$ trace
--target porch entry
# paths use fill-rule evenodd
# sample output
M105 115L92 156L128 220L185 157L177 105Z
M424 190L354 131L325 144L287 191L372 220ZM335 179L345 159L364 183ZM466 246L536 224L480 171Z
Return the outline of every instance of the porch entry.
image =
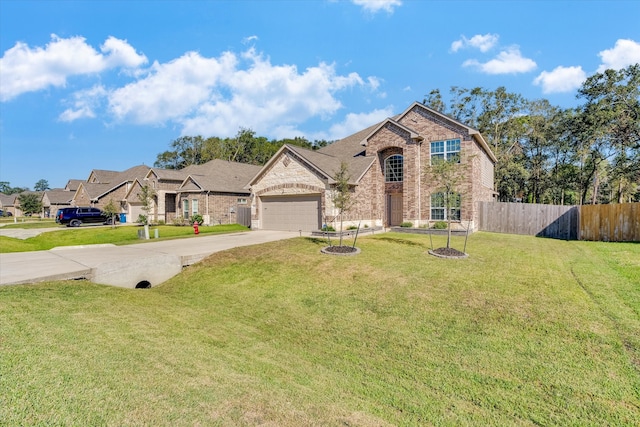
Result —
M403 193L392 193L387 195L387 218L388 226L398 226L402 224L403 218Z

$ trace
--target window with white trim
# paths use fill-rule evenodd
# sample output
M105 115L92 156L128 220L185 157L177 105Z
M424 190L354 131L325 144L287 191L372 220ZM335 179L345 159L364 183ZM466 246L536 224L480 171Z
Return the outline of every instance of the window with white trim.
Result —
M384 160L385 182L403 182L403 156L399 154L395 154L388 157Z
M237 200L237 204L239 204L246 205L248 202L247 198L238 198Z
M183 217L186 219L190 218L189 217L189 203L188 199L183 199Z
M446 203L445 194L446 193L440 192L431 195L431 220L445 220L450 219L455 221L459 221L461 216L460 217L461 198L459 193L449 193L449 197L451 197L450 203ZM448 216L446 207L449 204L450 206Z
M192 210L192 214L194 215L198 214L198 199L192 199L192 207L191 205Z
M460 163L460 139L450 139L452 140L435 141L431 143L431 160L433 165L434 160L437 159L448 161L455 163Z

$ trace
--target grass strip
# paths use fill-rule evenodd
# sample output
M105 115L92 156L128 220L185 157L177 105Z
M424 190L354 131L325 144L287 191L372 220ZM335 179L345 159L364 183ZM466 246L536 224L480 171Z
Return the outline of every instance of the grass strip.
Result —
M640 245L564 241L478 232L470 237L467 260L446 260L427 255L430 240L425 236L389 233L359 238L360 255L353 257L328 256L318 252L326 243L322 239L302 238L219 252L158 287L145 290L120 289L83 282L60 282L0 288L0 420L9 425L304 425L451 425L506 425L627 426L640 424L640 375L635 364L638 321Z

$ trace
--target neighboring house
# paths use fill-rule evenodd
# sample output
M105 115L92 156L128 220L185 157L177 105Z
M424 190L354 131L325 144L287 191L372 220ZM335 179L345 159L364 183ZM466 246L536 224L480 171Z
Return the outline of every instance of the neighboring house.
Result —
M7 211L11 212L15 217L24 216L24 213L20 205L20 196L28 194L34 194L41 200L43 192L39 191L26 191L19 193L10 195L10 198L13 199L12 206L7 209ZM36 215L42 215L40 213Z
M18 195L16 194L12 194L8 195L0 192L0 208L5 212L10 212L14 216L16 216L16 207L17 201L16 199Z
M44 191L42 198L43 217L47 218L55 215L58 209L72 206L72 203L75 192L64 189L51 189Z
M77 206L88 206L100 208L102 209L112 201L120 212L126 214L126 218L127 222L134 222L138 217L132 218L132 207L128 202L126 197L136 181L143 179L151 168L145 165L138 165L121 172L104 170L92 170L87 181L70 180L68 186L78 185L73 198L72 205Z
M252 165L215 159L201 165L191 165L181 170L151 169L143 180L136 183L126 197L134 212L134 218L144 213L139 198L140 190L143 185L149 185L155 194L150 214L153 220L163 220L169 224L175 221L189 220L196 214L202 215L204 224L211 225L239 222L238 213L242 208L248 209L250 205L250 191L244 187L254 175L260 171L261 167ZM247 218L247 225L251 222Z
M249 211L251 194L245 187L249 180L261 170L261 166L246 164L215 159L202 165L192 166L184 169L190 173L178 189L176 204L182 217L188 219L195 214L202 214L204 223L210 225L238 223L244 222L238 220L239 211L245 207ZM247 214L247 225L249 225L250 214Z
M427 225L446 219L449 214L459 227L476 229L478 224L477 201L492 201L495 196L493 175L496 158L478 131L421 104L415 102L403 113L315 151L288 145L283 146L250 181L247 187L252 193L252 228L311 231L320 229L323 224L336 225L337 215L331 197L335 182L334 177L342 161L347 163L355 204L345 217L347 224L390 227L411 221L414 226ZM448 213L444 207L442 195L437 192L432 183L425 179L424 168L435 157L458 161L465 172L465 182L461 186L459 207Z
M139 193L140 189L145 183L151 187L155 194L153 202L153 208L151 214L151 220L156 221L163 221L168 224L173 223L178 215L176 205L177 190L188 175L181 170L157 169L154 168L149 170L145 177L134 185L127 196L128 203L133 206L137 214L133 220L137 219L138 215L143 214L142 205L139 199Z

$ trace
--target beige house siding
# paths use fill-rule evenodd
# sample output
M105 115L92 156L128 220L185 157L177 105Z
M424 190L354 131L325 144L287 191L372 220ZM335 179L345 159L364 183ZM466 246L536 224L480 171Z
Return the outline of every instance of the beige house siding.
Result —
M262 228L262 223L259 214L262 208L261 196L268 196L298 195L309 194L319 194L321 198L322 214L323 218L331 214L331 207L327 208L328 193L327 184L317 173L304 164L298 156L288 151L283 151L279 157L263 174L261 178L252 188L253 197L251 206L252 212L252 228Z

